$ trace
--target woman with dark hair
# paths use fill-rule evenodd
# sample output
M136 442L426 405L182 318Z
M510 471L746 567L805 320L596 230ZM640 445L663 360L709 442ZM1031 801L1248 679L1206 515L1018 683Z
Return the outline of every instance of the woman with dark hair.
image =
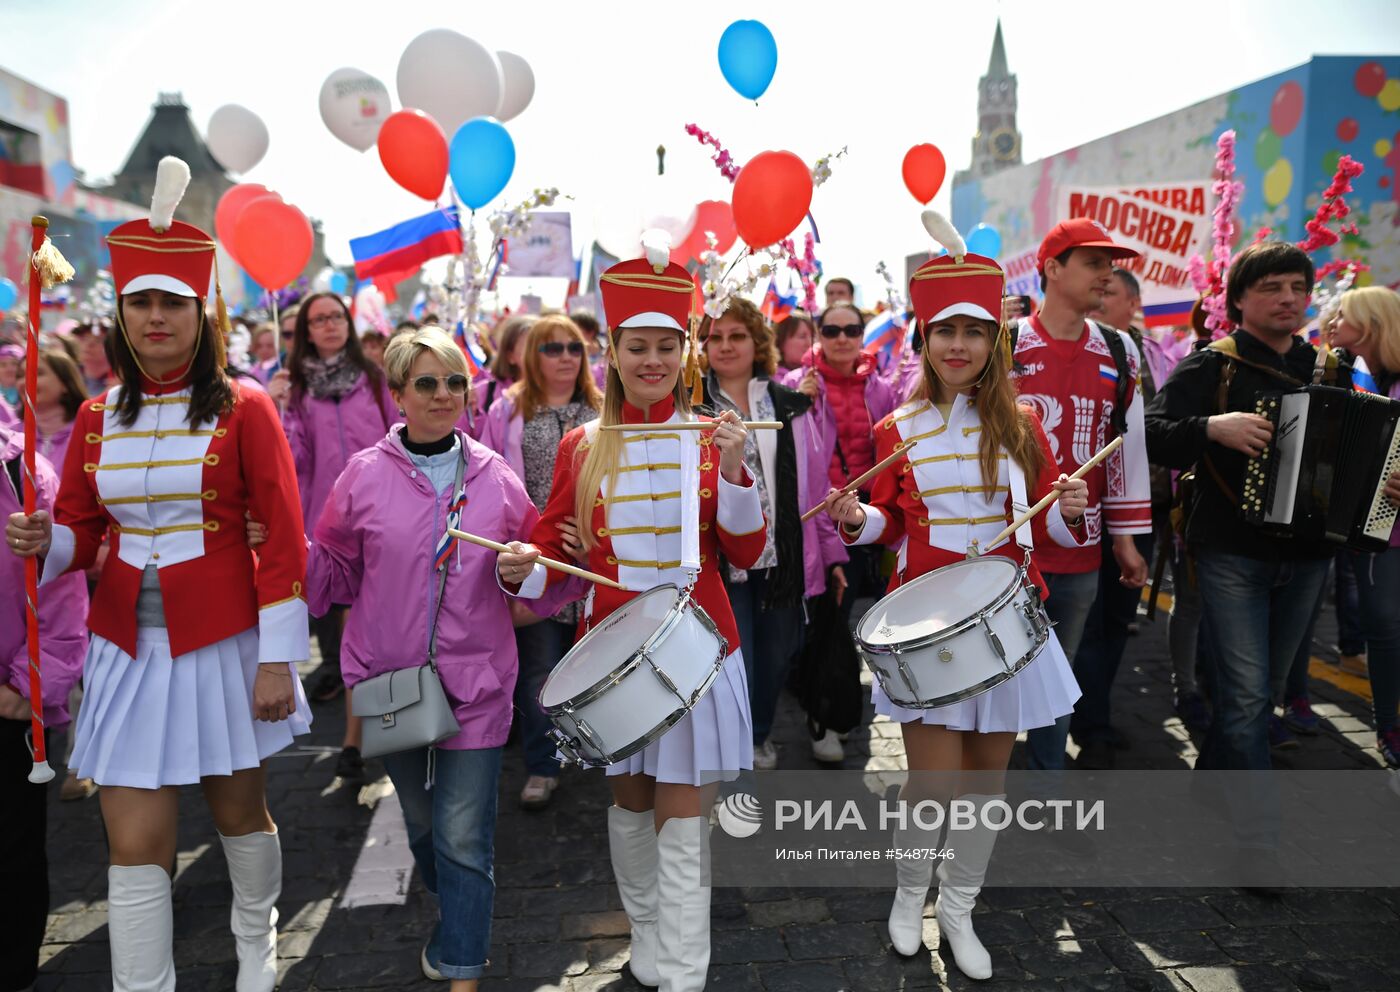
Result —
M86 704L79 715L73 765L97 783L110 852L108 922L115 992L174 989L171 877L177 846L179 786L200 784L219 833L233 885L231 927L236 938L239 992L271 992L276 982L276 902L281 886L281 843L266 804L264 761L310 726L293 665L308 658L304 583L306 552L292 459L274 407L264 393L228 380L221 331L206 318L200 295L210 285L216 244L204 231L171 218L190 171L173 157L160 162L151 219L122 224L108 236L118 300L116 364L123 384L81 405L54 512L10 515L6 535L15 555L43 557L43 584L91 564L105 535L112 546L88 615L92 636L84 666ZM271 538L255 559L245 541L245 516L268 522Z
M795 310L775 325L777 360L776 375L782 377L803 366L803 357L811 352L816 333L812 317L805 310Z
M304 525L310 537L332 487L353 454L378 442L399 419L382 371L363 354L349 310L338 295L317 292L300 301L286 367L269 378L268 393L282 410L282 420L296 464ZM338 607L314 622L323 663L309 679L307 690L313 701L328 702L344 693L339 656L345 609ZM357 721L347 719L347 741L337 772L352 779L362 774Z
M923 265L914 275L909 289L923 341L920 384L910 400L876 426L879 458L890 456L901 442L910 445L896 462L878 476L870 504L832 489L827 509L848 544L898 547L898 565L889 589L962 559L981 542L981 554L1022 562L1032 547L1084 545L1088 484L1059 474L1045 433L1031 408L1019 405L1010 370L1009 329L999 318L1005 276L995 261L950 250ZM1004 772L1018 732L1050 725L1071 711L1080 691L1053 631L1036 657L1011 679L971 699L926 709L907 709L892 702L878 684L871 690L877 712L900 723L910 774L900 796L905 803L959 799L976 810L973 829L949 829L945 846L954 853L938 865L940 884L935 908L940 934L963 973L974 980L992 977L990 957L974 931L971 914L997 837L981 814L990 802L1004 802ZM896 858L897 890L887 925L893 948L910 956L922 948L923 908L932 879L933 860ZM1054 489L1060 502L998 545L986 546L1013 517L1013 504L1031 504ZM937 836L900 828L892 845L899 850L937 848ZM1043 597L1049 592L1032 560L1028 573Z
M745 440L745 464L758 485L766 526L764 551L748 570L728 565L723 578L737 623L747 673L753 724L754 768L776 768L776 749L768 739L782 686L792 658L802 645L804 597L821 596L831 578L838 603L844 598L846 552L829 521L819 516L802 523L801 515L828 487L826 467L831 445L820 437L810 398L771 379L778 362L772 331L755 304L735 295L722 316L702 322L705 406L717 413L730 409L746 420L782 421L786 429L749 433Z
M563 438L575 427L596 419L603 402L586 361L586 344L580 328L567 316L550 314L533 323L525 335L520 379L492 404L481 432L481 443L501 454L523 484L535 507L542 512L548 503L558 451ZM528 775L518 801L524 809L538 809L546 807L558 782L560 766L549 732L551 723L538 704L538 693L546 677L571 646L580 614L577 603L570 603L543 621L524 604L512 600L521 671L515 689L515 705L521 716L521 734Z
M831 485L840 488L875 465L874 424L893 410L899 401L888 383L879 376L875 357L863 351L864 315L850 302L838 302L827 307L819 316L820 350L803 356L803 367L791 371L782 382L813 399L829 449L828 477ZM880 595L879 564L883 552L878 547L860 546L851 548L846 576L849 586L841 601L842 616L848 619L857 598ZM840 764L845 756L841 738L829 728L823 737L813 742L813 756L823 763ZM862 499L869 500L871 482L860 489Z

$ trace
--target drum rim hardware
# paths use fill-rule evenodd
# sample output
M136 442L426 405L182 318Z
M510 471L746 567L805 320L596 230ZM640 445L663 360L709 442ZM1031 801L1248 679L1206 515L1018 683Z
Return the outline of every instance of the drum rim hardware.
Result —
M577 731L579 736L568 735L556 725L549 731L566 763L587 767L601 767L627 759L656 741L685 716L713 685L729 655L728 642L710 616L692 596L693 584L684 588L672 583L663 583L637 595L632 601L663 589L669 589L676 595L666 616L654 632L634 651L609 673L587 688L558 703L546 705L542 700L550 679L541 686L537 702L549 717L565 716ZM632 742L614 751L605 750L598 736L577 712L636 671L645 662L654 676L681 704L648 731ZM717 657L688 700L671 679L656 663L651 654L678 628L688 608L698 624L718 642ZM587 633L584 639L608 627L605 622ZM598 759L581 752L584 744L598 754Z
M985 556L956 562L933 571L964 567L973 562L994 562L1004 559L1013 570L1012 578L1006 589L978 613L934 633L895 645L874 645L866 641L861 635L864 618L856 626L856 637L862 649L878 655L896 655L900 652L918 650L929 647L979 626L984 614L997 612L1016 595L1017 588L1022 585L1020 579L1022 571L1014 561L997 556ZM872 610L879 605L878 600Z
M866 620L857 623L856 638L862 655L893 658L899 677L911 698L901 698L894 675L871 663L871 656L863 659L892 703L903 708L917 710L932 709L954 704L979 695L1014 677L1041 653L1049 639L1053 625L1045 611L1039 588L1030 578L1029 565L1030 556L1028 552L1023 563L1005 558L1014 573L1006 588L991 602L966 619L932 634L899 644L871 645L860 636ZM904 654L931 648L980 626L1003 667L988 678L958 691L927 700L919 700L914 673L904 659ZM1003 643L991 626L990 619L1004 610L1017 595L1019 587L1028 593L1028 602L1011 611L1024 622L1033 645L1025 655L1013 661L1008 658ZM999 556L985 556L952 563L927 574L968 566L973 562L997 561ZM945 647L937 656L941 662L952 662L953 652Z

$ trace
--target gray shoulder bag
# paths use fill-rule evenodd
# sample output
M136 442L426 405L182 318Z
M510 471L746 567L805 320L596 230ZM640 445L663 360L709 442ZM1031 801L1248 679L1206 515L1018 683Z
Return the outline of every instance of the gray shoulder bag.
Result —
M360 753L366 758L431 746L460 732L460 728L436 668L437 627L443 603L448 566L445 561L439 572L437 604L432 620L427 664L387 672L361 682L353 687L352 710L354 716L363 718L363 740ZM461 487L465 460L464 452L459 462L451 494L454 498Z

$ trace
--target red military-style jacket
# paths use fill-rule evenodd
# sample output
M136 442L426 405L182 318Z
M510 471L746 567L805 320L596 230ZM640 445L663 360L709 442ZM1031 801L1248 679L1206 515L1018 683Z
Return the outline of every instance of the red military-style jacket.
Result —
M696 495L699 567L692 598L706 611L727 641L731 653L739 648L738 632L718 565L720 552L736 567L749 568L763 552L767 532L757 487L751 477L743 487L724 481L719 470L720 454L707 432L662 431L624 434L622 467L614 490L596 494L590 526L595 541L585 567L622 583L624 591L594 585L591 606L581 624L579 634L639 594L665 582L685 587L690 575L684 568L684 503ZM558 453L550 499L530 538L546 557L568 560L557 526L575 513L575 482L584 452L580 448L596 436L597 421L567 433ZM660 423L680 419L670 398L645 412L624 402L624 423ZM564 581L567 577L539 566L518 593L524 598L535 596L549 583ZM694 477L688 479L686 467L693 457Z
M83 404L75 421L54 513L54 535L44 568L45 579L91 566L105 534L112 545L90 606L89 628L134 656L136 643L136 604L144 568L154 564L158 572L171 652L176 657L256 627L260 634L259 662L301 661L308 657L307 614L303 592L306 552L294 463L275 408L266 394L233 381L233 410L193 426L188 422L189 388L185 382L162 387L146 381L136 421L126 426L116 419L121 385ZM247 545L245 512L268 525L268 539L255 557Z

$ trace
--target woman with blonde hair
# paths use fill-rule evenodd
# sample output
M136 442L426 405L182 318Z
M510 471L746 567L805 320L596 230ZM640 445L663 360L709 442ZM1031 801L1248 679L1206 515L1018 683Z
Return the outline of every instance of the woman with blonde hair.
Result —
M548 315L533 323L524 336L520 378L493 402L481 429L480 442L502 455L521 481L535 506L543 512L548 502L560 443L572 429L597 418L603 402L586 359L586 343L580 328L566 315ZM545 678L568 650L580 615L578 604L570 603L543 621L521 603L516 613L516 638L521 670L516 684L515 705L521 715L521 734L528 775L518 801L526 810L546 807L557 785L560 767L554 744L549 736L550 722L536 699Z
M847 544L899 546L891 590L923 574L965 559L971 547L1021 563L1032 546L1081 546L1088 538L1082 524L1088 485L1056 475L1055 460L1035 412L1018 404L1010 372L1009 330L999 319L1005 275L994 260L970 254L957 242L945 254L921 266L911 280L910 293L923 341L920 383L909 400L876 425L877 460L892 454L900 442L912 445L876 479L869 506L833 488L827 508ZM935 909L940 931L962 973L977 980L991 977L990 957L973 930L971 914L997 837L983 822L980 810L1004 797L1003 775L1018 732L1051 724L1071 711L1080 691L1053 631L1038 655L1011 679L974 698L925 710L894 705L878 684L871 690L877 712L901 723L910 776L901 796L907 801L963 799L977 807L976 828L947 835L953 859L939 862L940 889ZM895 951L908 956L920 950L924 902L933 877L931 860L896 859L898 887L887 926ZM1012 519L1014 504L1031 504L1054 489L1060 493L1059 504L997 546L985 547ZM893 846L902 850L938 848L937 838L899 830ZM1044 597L1049 592L1032 560L1028 573Z
M643 750L607 768L614 801L607 815L612 863L631 928L631 970L639 982L674 992L703 989L709 960L708 818L718 779L736 775L752 765L751 717L737 629L719 570L720 554L742 569L752 566L763 550L766 532L757 487L744 466L745 427L732 410L713 421L713 430L601 431L599 425L675 423L693 420L689 404L699 371L697 355L690 353L687 377L681 377L693 283L684 267L666 263L666 252L648 249L653 257L620 262L601 276L604 308L614 329L603 411L598 421L570 431L561 444L550 499L528 545L516 545L497 559L501 581L522 596L538 595L547 578L535 558L586 554L587 568L620 582L621 590L595 585L585 603L581 634L640 594L667 583L686 588L731 648L710 688L678 722Z
M1379 750L1385 762L1392 768L1400 768L1400 728L1397 724L1397 706L1400 702L1400 614L1395 609L1400 600L1400 522L1391 532L1388 550L1372 553L1349 551L1357 582L1362 624L1368 647L1368 665ZM1374 286L1349 290L1341 296L1339 311L1332 324L1332 343L1354 360L1354 384L1400 402L1400 297L1390 288ZM1400 505L1400 469L1386 481L1386 497Z

